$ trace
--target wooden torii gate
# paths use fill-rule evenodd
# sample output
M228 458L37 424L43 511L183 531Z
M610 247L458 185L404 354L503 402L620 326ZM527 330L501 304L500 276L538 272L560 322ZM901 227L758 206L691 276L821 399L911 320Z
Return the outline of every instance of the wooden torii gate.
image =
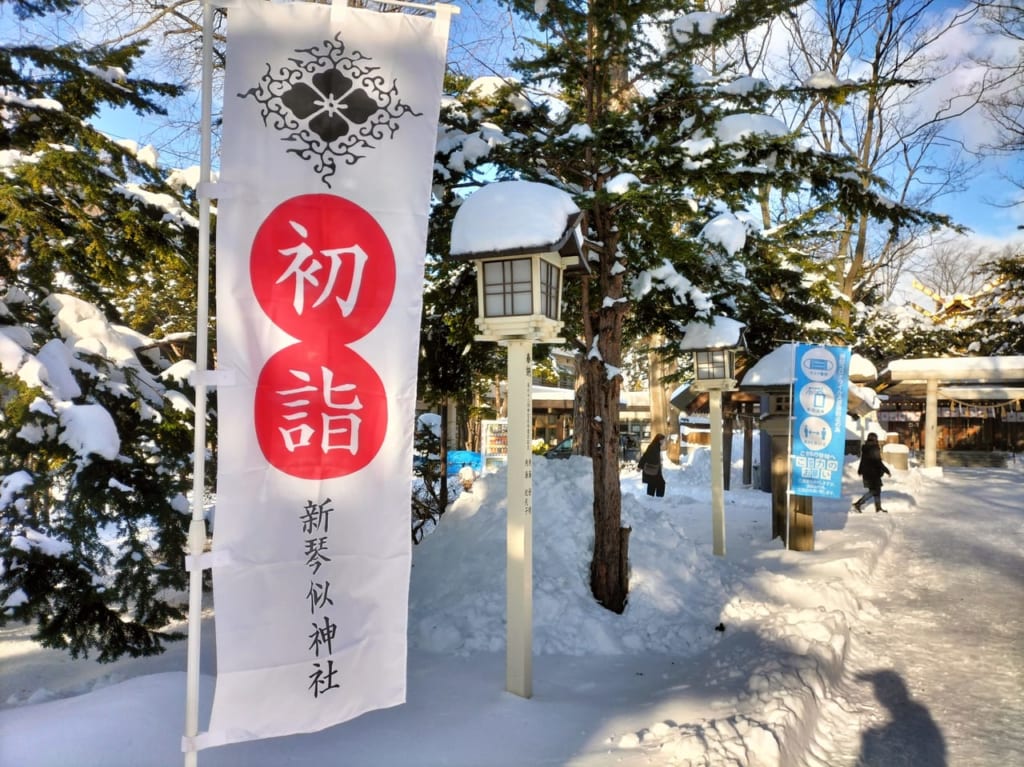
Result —
M938 418L938 402L940 398L962 401L1003 399L1008 400L1024 398L1024 356L928 358L891 361L880 377L886 391L891 392L901 391L925 397L924 468L937 466Z

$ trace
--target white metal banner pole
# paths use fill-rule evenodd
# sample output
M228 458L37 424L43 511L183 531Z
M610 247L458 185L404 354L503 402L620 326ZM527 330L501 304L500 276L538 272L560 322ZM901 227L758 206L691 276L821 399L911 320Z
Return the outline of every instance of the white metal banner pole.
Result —
M785 546L786 551L790 550L790 534L792 510L792 471L794 435L793 430L794 421L793 398L795 394L794 388L796 373L797 343L792 341L792 347L790 369L790 392L788 414L787 445L786 471Z
M208 339L210 221L211 213L210 200L206 191L211 179L212 152L211 147L212 87L212 30L213 8L210 2L203 3L201 113L200 205L197 280L196 365L194 376L195 402L192 513L189 531L188 547L191 558L190 568L186 684L185 740L184 767L195 767L198 757L191 740L198 736L203 567L199 563L206 541L206 529L204 517Z

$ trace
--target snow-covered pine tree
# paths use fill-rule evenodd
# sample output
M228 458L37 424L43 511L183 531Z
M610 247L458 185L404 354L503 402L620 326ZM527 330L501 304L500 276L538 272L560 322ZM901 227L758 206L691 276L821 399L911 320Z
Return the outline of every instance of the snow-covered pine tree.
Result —
M90 124L104 105L159 111L158 98L178 94L178 88L130 76L140 45L115 48L3 43L0 56L0 374L0 626L12 620L34 622L39 642L78 655L96 651L99 660L162 652L167 623L181 617L182 590L187 581L183 566L192 444L190 390L155 339L193 327L194 303L186 290L197 236L182 183L167 183L152 151L109 139ZM23 19L72 7L70 2L15 3ZM155 299L170 284L179 292L168 302Z
M51 293L39 302L17 288L9 289L0 307L0 400L3 406L0 428L0 521L4 533L0 543L0 626L11 620L36 622L36 639L45 646L66 649L74 656L97 650L99 661L161 652L163 640L176 636L158 632L179 617L186 582L183 561L189 510L186 494L190 481L192 438L192 406L185 380L192 363L170 366L148 337L109 323L95 306L67 294Z
M858 324L855 329L860 352L877 363L906 358L980 355L985 356L1015 355L1024 353L1024 260L1020 245L1011 243L996 251L981 247L970 266L975 281L971 290L957 290L955 281L950 292L929 294L935 304L923 308L912 301L901 307L881 302L877 295L866 294L865 301L857 305ZM961 249L957 254L963 257L963 241L956 241Z
M1024 247L1016 245L1008 248L985 266L991 278L973 298L975 308L971 316L976 345L970 352L986 355L1024 355L1024 251Z
M880 368L889 361L897 359L949 356L951 352L955 354L966 353L972 332L962 326L951 326L927 317L911 306L897 307L891 304L880 304L869 308L862 303L857 305L858 321L854 328L857 339L856 351L873 362Z
M721 313L747 323L753 353L764 353L780 338L814 338L828 332L826 307L836 298L799 246L808 238L832 236L817 229L818 215L836 208L861 211L887 221L921 220L921 215L876 196L876 179L858 170L851 158L810 151L789 127L768 116L771 99L815 97L803 84L773 84L750 76L746 62L718 56L770 19L798 5L791 0L741 0L713 5L706 2L591 0L584 2L511 0L506 4L537 27L533 49L512 64L517 78L485 78L472 84L442 115L447 127L440 143L436 178L442 205L458 205L460 187L498 177L543 181L572 193L581 209L593 275L583 281L565 309L577 319L565 332L574 332L582 383L577 392L585 416L575 435L594 464L594 548L590 575L592 594L607 609L622 612L628 593L628 528L622 527L618 459L618 419L623 351L641 338L658 335L665 340L661 353L676 356L682 325ZM781 202L787 194L801 194L803 215L789 219ZM713 60L719 64L709 70L696 62Z

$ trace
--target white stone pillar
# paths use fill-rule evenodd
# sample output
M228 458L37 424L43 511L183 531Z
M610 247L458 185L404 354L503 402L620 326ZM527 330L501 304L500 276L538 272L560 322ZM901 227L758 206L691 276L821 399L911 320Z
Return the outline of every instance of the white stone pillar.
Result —
M708 391L709 399L711 456L711 486L713 553L719 556L725 556L725 532L723 458L723 431L722 392L719 388Z
M930 377L927 381L925 419L925 433L924 437L925 445L924 467L929 468L937 466L937 434L938 378Z
M532 340L512 339L508 341L508 422L507 505L506 630L507 636L506 691L526 698L532 697L532 454L530 447L532 420L531 384L532 380Z

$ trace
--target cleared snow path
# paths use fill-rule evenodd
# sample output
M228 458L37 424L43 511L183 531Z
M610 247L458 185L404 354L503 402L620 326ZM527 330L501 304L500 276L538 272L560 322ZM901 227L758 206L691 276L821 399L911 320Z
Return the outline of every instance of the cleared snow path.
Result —
M922 480L912 493L882 491L888 517L866 509L861 523L892 524L893 536L863 596L877 608L864 617L859 634L853 637L842 684L824 710L807 764L825 767L995 767L1024 764L1024 526L1024 475L1018 470L946 469L945 476ZM953 484L972 488L969 495L956 492Z

